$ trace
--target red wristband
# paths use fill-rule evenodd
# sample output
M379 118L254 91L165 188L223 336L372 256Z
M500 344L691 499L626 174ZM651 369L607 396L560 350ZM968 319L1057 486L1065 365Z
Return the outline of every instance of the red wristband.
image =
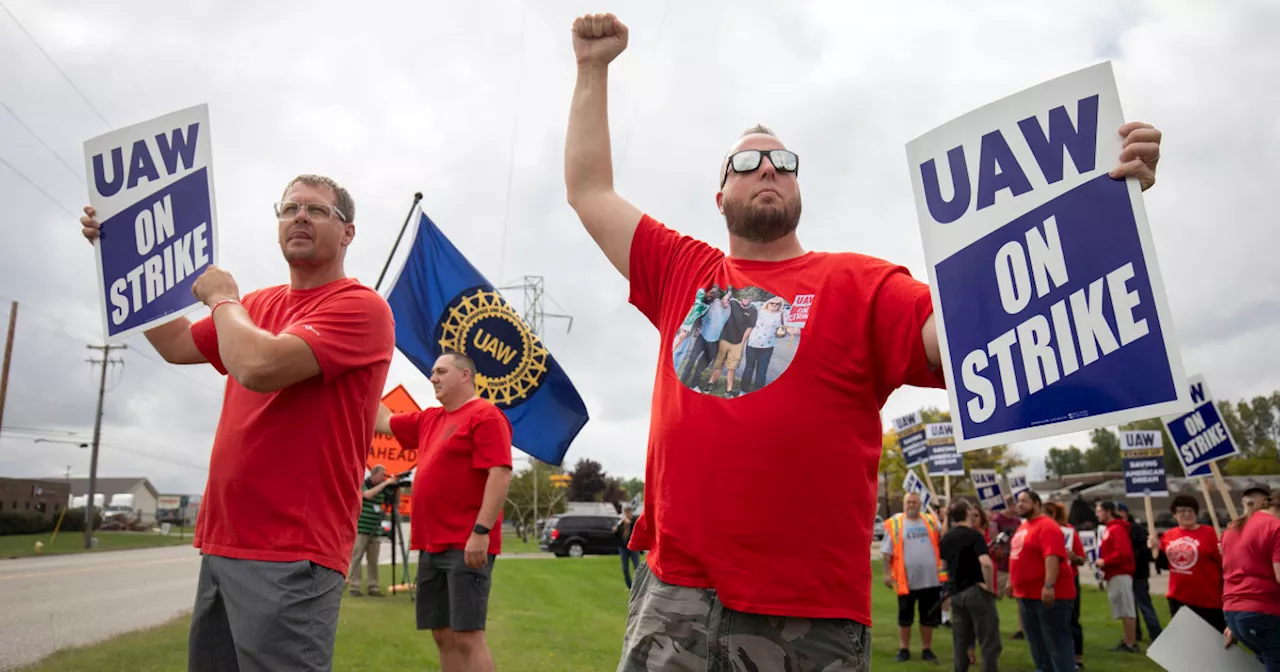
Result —
M219 307L224 304L232 303L233 304L240 304L240 301L233 299L222 299L214 303L209 312L212 317L213 312Z

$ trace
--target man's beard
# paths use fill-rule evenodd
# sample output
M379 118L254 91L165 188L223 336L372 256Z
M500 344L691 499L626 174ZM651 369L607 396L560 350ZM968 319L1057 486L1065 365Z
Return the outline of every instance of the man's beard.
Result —
M798 226L802 208L799 194L793 201L786 203L783 207L757 206L728 199L724 200L724 214L728 231L735 236L756 243L769 243L779 239L795 231Z

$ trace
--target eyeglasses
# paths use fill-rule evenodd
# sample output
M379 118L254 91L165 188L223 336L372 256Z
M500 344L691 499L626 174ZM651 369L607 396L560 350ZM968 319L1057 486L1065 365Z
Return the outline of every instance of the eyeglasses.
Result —
M776 170L783 172L794 173L798 172L798 155L788 150L780 149L772 150L743 150L731 155L723 173L721 188L727 183L727 179L730 169L738 173L751 173L760 167L763 156L767 154L770 162Z
M340 220L347 221L347 216L338 208L321 202L302 204L292 201L282 201L274 204L274 210L277 217L282 220L292 219L296 217L300 208L305 208L309 218L315 221L326 221L336 214Z

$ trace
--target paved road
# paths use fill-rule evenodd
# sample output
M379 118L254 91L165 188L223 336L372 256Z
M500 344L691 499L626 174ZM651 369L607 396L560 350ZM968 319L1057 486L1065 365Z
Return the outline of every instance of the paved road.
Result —
M6 560L0 561L0 657L0 671L39 660L59 649L90 644L126 632L158 625L191 609L199 571L199 552L189 546L171 547Z

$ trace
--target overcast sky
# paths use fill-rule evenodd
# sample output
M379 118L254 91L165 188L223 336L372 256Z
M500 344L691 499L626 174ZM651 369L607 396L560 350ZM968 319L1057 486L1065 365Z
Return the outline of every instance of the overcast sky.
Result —
M740 131L760 121L769 125L803 158L801 240L809 249L858 251L892 260L927 278L903 147L909 140L965 112L1034 84L1107 59L1112 60L1126 118L1153 122L1166 133L1158 183L1145 199L1187 372L1204 374L1219 399L1251 396L1280 388L1280 270L1273 202L1280 175L1280 40L1280 6L1268 2L916 3L636 2L188 3L5 0L0 28L0 190L3 196L0 299L21 301L0 457L0 476L88 475L89 452L70 444L32 441L36 436L78 442L92 435L96 382L85 345L102 340L92 249L79 235L75 214L85 201L83 141L98 134L196 104L209 103L222 260L244 291L289 280L270 207L287 181L304 171L330 175L351 190L357 205L357 236L348 255L347 274L373 285L416 190L425 193L424 208L480 270L499 286L536 274L574 326L550 321L545 339L586 400L592 418L571 449L567 461L589 456L620 476L642 476L658 335L626 300L627 285L595 247L564 199L562 146L574 73L569 27L579 13L613 10L631 29L631 43L612 69L610 100L616 186L623 195L670 226L723 247L728 237L714 203L718 162ZM172 367L136 336L110 373L99 474L149 477L162 492L201 492L224 380L208 367ZM889 398L884 421L924 405L947 406L944 392L903 389ZM421 404L435 403L429 383L399 354L386 385L405 384ZM1035 466L1048 446L1088 443L1079 435L1019 445Z

